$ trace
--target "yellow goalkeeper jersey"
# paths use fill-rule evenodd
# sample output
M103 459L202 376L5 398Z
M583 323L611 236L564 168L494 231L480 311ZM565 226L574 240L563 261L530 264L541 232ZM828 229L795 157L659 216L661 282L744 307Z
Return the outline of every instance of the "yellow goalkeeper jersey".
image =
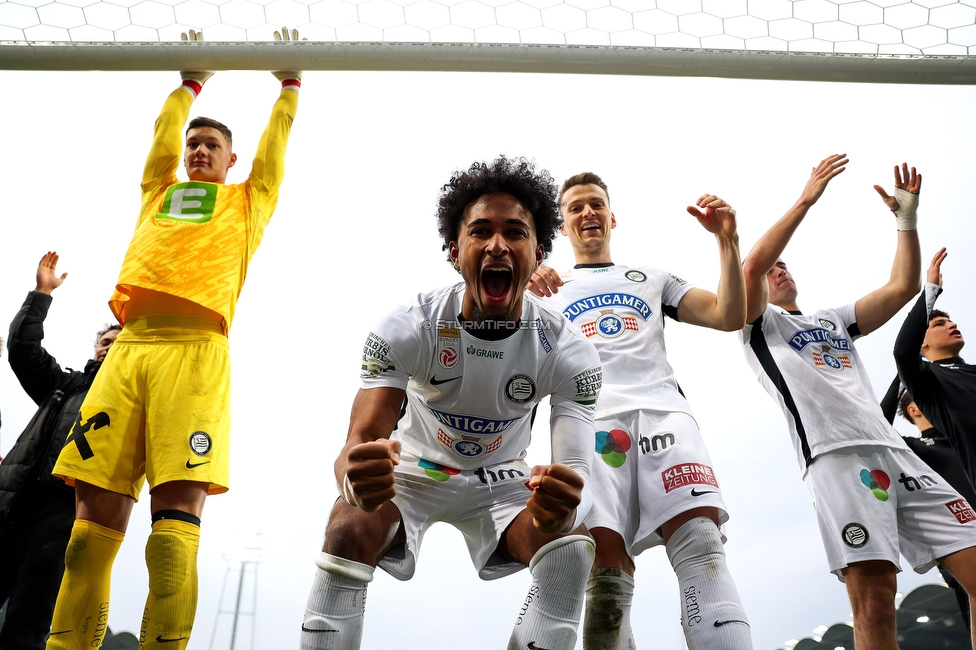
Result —
M108 304L120 322L124 325L126 307L132 293L142 289L160 292L191 301L220 315L225 335L229 331L238 297L244 283L248 266L277 203L279 187L283 178L285 149L298 102L297 84L286 82L273 109L269 123L261 139L247 181L241 184L224 184L194 181L178 182L176 172L182 160L183 144L182 130L196 94L193 87L185 84L169 95L156 122L153 143L144 171L142 187L142 208L133 238L126 253L116 288Z

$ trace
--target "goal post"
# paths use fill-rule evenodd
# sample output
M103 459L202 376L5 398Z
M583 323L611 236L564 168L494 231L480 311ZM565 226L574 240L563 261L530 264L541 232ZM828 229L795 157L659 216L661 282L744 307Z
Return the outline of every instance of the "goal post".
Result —
M150 71L200 68L209 70L256 69L520 72L671 76L702 76L736 78L926 84L976 84L976 57L950 56L874 55L766 51L541 45L430 43L171 43L0 43L0 70L79 70Z
M258 69L472 71L687 76L925 84L976 84L976 0L254 0L0 0L0 70L99 70ZM269 40L275 24L296 27L308 41L280 42ZM183 42L178 34L191 28L204 30L207 42Z

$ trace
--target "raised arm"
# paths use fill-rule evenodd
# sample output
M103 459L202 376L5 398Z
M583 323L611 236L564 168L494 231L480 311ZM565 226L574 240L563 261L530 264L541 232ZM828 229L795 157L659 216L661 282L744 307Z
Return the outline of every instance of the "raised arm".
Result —
M374 512L395 495L393 468L399 463L400 442L388 440L398 419L405 395L405 390L389 387L378 387L370 389L360 389L353 403L347 440L334 465L335 476L342 496L346 502L367 512Z
M716 294L699 288L692 288L682 297L678 305L677 314L680 321L724 331L736 331L745 325L746 305L743 271L740 256L735 210L724 201L713 195L702 195L694 206L686 208L708 232L714 234L719 247L721 276Z
M947 254L943 247L936 253L928 269L925 288L906 318L896 338L893 352L898 372L902 382L914 397L916 391L926 383L920 380L927 368L927 362L923 361L920 350L928 328L928 316L941 289L942 280L941 265Z
M35 292L42 293L48 295L52 294L53 290L61 286L68 274L65 272L58 276L56 269L57 263L59 260L59 255L53 251L48 251L40 260L36 273L36 281Z
M298 95L301 85L302 71L272 71L273 76L281 82L281 92L273 108L268 125L260 140L253 163L249 180L262 186L267 190L271 190L281 184L284 174L284 155L291 127L297 111ZM274 31L275 41L299 41L298 31L282 28L281 32Z
M863 335L878 329L900 310L920 290L920 272L921 256L916 226L916 211L922 179L921 174L917 174L913 166L909 172L908 164L903 163L902 168L894 167L895 185L894 196L890 196L879 186L873 186L890 210L894 213L898 230L896 251L890 277L885 285L858 300L855 306L855 314L859 330Z
M779 259L793 235L811 207L817 202L831 179L843 172L848 161L845 154L835 154L826 158L813 168L810 176L798 200L755 244L743 264L744 279L747 303L746 322L751 324L765 311L768 301L768 289L766 275L773 267Z
M204 83L214 73L202 71L181 71L182 84L168 96L155 123L152 145L145 164L142 182L143 193L147 193L161 185L167 185L173 182L182 159L183 147L182 130L187 121L191 105L201 91Z
M527 502L527 508L536 528L545 533L564 533L572 531L580 525L592 506L592 490L585 487L589 479L593 453L593 407L570 402L557 402L552 405L550 420L552 460L550 465L532 467L529 483L534 492Z
M883 413L889 424L892 424L897 413L898 404L900 396L901 384L900 379L897 374L894 378L880 404Z
M52 301L51 294L54 289L60 286L67 276L67 272L57 276L56 267L59 257L57 253L48 251L40 260L36 274L36 289L29 293L21 309L11 323L8 341L9 360L11 367L25 391L38 405L55 390L65 373L54 358L41 346L44 335L43 324Z

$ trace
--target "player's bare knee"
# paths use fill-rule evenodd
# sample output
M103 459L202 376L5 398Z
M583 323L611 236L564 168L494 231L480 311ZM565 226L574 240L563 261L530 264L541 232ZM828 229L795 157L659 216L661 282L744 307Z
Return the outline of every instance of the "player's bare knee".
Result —
M607 528L599 527L589 531L594 539L596 546L594 565L594 570L601 569L615 569L623 571L629 575L633 575L635 571L633 560L629 555L627 547L622 537L614 531Z
M327 526L323 551L334 556L373 566L377 564L383 553L403 537L398 510L390 503L391 513L386 506L376 513L367 513L340 500L333 509Z
M681 526L694 519L702 518L710 520L718 529L720 525L720 514L718 509L714 507L701 507L689 510L679 514L663 524L659 531L666 544L672 536Z
M889 610L893 613L895 611L894 606L894 600L895 594L889 592L885 589L865 589L858 594L855 605L855 610L859 609L872 613L883 613Z
M866 585L862 583L858 589L850 591L850 597L853 616L863 624L874 625L882 627L893 624L896 618L896 613L894 601L895 593L884 585L870 584Z

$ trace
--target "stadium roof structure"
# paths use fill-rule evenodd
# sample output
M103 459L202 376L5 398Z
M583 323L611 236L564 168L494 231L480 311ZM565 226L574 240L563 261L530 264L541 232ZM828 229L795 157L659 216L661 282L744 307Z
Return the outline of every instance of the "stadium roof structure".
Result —
M897 611L898 642L901 650L945 650L951 648L970 648L969 633L964 623L953 591L943 584L922 585L904 597ZM853 627L848 623L837 623L828 628L820 638L802 638L791 650L853 650Z
M953 592L947 586L933 584L921 586L909 593L902 601L897 613L898 642L903 650L932 650L950 648L968 648L970 643L969 634L963 620Z

